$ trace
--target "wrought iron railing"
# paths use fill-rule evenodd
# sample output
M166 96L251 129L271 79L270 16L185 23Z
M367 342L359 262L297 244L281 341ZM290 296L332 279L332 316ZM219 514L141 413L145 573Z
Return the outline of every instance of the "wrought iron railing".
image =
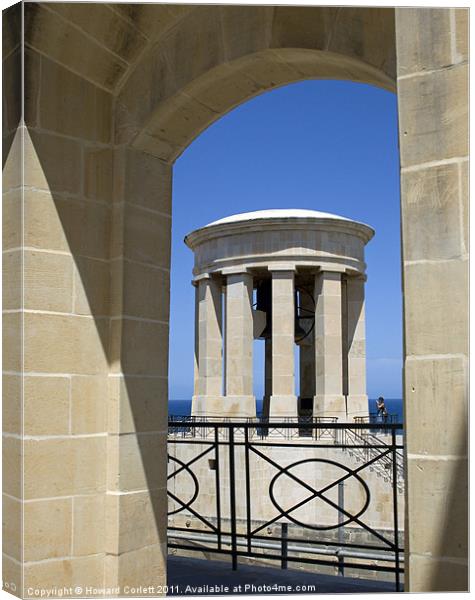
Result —
M401 523L401 474L398 466L403 446L398 432L402 424L346 423L318 419L268 421L173 417L169 419L169 471L168 475L169 517L168 534L170 548L230 555L234 570L238 565L238 556L281 562L283 569L290 563L334 566L341 574L347 569L371 570L394 575L396 590L400 592L403 558ZM377 480L370 472L380 466L391 474L387 481ZM383 500L377 496L385 485L385 520L375 512ZM349 452L363 451L354 462L348 459ZM373 435L374 430L383 429L386 435ZM303 426L310 436L301 436Z

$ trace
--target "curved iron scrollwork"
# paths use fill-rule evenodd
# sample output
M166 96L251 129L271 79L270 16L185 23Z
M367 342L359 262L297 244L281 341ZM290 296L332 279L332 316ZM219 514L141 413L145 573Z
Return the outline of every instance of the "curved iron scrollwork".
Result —
M365 513L370 503L370 491L368 486L364 480L356 473L352 470L344 465L327 459L306 459L289 464L273 477L269 486L269 495L272 502L276 509L280 512L280 516L285 517L297 525L310 529L321 531L335 529L346 525L352 522L358 521L359 517ZM302 478L291 474L289 470L306 463L320 463L329 464L342 470L346 471L347 475L335 481L317 491L311 486L302 480ZM365 501L362 508L356 515L352 515L330 499L324 495L346 478L355 478L363 488L365 492ZM333 525L314 525L300 521L289 514L318 498L322 500L336 510L336 512L348 517L345 521L339 521ZM274 488L279 478L285 475L290 477L299 485L310 491L310 495L304 500L285 510L280 506L275 497Z

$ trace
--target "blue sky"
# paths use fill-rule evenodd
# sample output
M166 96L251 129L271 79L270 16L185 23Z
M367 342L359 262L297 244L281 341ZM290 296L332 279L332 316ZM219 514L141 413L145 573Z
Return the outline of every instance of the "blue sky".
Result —
M220 119L194 141L177 161L174 169L173 196L171 311L170 344L170 399L191 399L193 383L194 297L191 281L193 254L183 243L184 236L191 231L212 221L235 213L268 208L306 208L331 212L368 223L377 232L366 248L367 275L366 299L367 374L368 394L371 399L380 395L390 398L402 398L402 309L400 249L399 167L398 156L396 95L368 85L339 81L304 81L268 92L241 105ZM262 353L257 346L255 365L255 394L262 397Z

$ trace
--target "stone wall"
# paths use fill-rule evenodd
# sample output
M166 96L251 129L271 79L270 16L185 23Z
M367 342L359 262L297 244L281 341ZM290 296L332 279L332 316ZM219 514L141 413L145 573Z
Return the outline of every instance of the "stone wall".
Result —
M468 10L398 9L396 13L398 69L398 94L400 139L404 301L405 378L405 416L407 436L407 515L408 587L412 590L466 590L468 586L467 434L468 320L468 246Z

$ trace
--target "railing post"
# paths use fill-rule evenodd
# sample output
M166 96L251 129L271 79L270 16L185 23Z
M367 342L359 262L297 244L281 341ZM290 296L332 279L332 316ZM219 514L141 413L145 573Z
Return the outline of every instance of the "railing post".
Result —
M222 548L221 516L220 483L220 468L219 445L219 427L217 423L214 427L215 431L214 432L215 456L216 465L215 474L216 498L216 512L218 535L218 550Z
M281 526L281 569L287 569L288 563L287 559L288 553L288 523L282 523Z
M237 570L238 563L237 548L236 521L236 502L235 479L235 467L234 444L234 428L231 423L229 426L229 464L230 474L229 478L230 482L230 507L231 529L231 541L232 563L232 569Z
M396 591L400 592L400 570L399 547L398 511L397 494L397 462L396 439L396 430L394 425L392 425L392 458L393 462L392 467L392 476L393 498L394 522L394 534L395 556L395 567L396 571L395 575L396 583Z
M342 524L344 521L344 515L342 511L344 510L344 482L338 482L338 506L340 510L338 517L339 526L338 531L338 541L340 544L344 544L344 528ZM338 573L340 576L344 576L344 556L338 556Z
M250 469L249 444L249 428L245 428L245 476L246 484L245 482L246 490L246 519L247 541L247 548L249 553L251 553L251 510Z

